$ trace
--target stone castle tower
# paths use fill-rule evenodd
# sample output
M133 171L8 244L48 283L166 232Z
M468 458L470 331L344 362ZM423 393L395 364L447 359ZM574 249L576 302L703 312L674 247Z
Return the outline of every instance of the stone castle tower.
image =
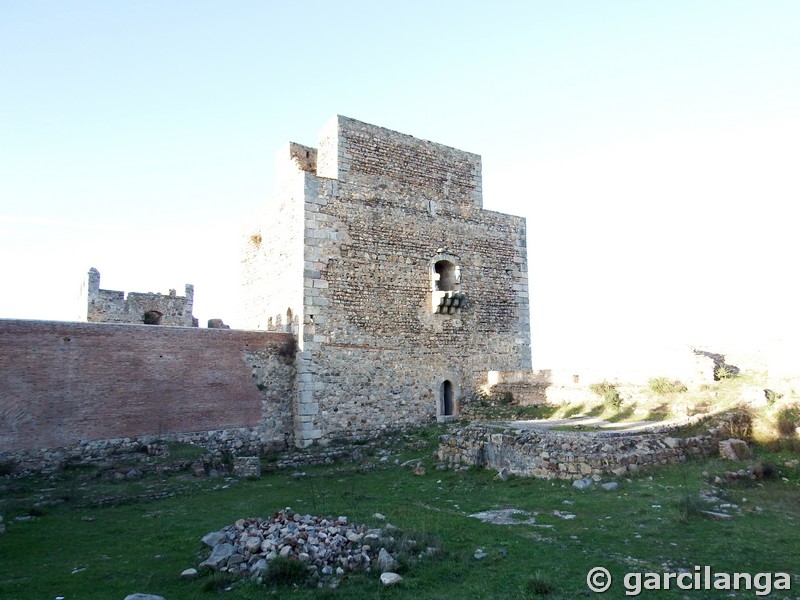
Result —
M458 414L461 395L486 383L488 371L527 370L531 368L525 219L483 209L480 156L337 115L322 131L317 149L291 143L279 153L275 196L247 234L244 260L246 328L293 332L298 336L297 389L294 410L296 444L301 447L338 438L365 438L393 426L448 419Z

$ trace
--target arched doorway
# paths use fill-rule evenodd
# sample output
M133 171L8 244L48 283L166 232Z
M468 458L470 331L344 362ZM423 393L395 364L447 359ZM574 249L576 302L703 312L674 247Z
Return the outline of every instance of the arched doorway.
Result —
M454 415L454 409L453 386L450 380L446 380L442 383L441 392L441 415L446 417Z
M143 319L143 323L149 325L161 325L163 315L160 311L154 310L149 310L144 313Z

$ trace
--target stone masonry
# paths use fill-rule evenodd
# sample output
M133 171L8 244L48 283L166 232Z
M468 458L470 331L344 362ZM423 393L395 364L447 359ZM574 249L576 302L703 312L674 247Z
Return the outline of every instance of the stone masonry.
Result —
M454 433L441 436L439 440L438 459L451 466L463 465L500 470L504 469L514 475L547 479L576 479L597 475L622 475L634 473L643 468L683 461L690 457L716 454L718 440L710 435L686 438L673 438L655 434L591 433L551 431L499 430L488 426L472 425Z
M175 290L170 290L169 294L130 292L100 289L100 272L92 267L81 287L79 320L100 323L120 323L194 327L198 324L192 313L194 289L190 283L185 286L185 296L177 296Z
M221 321L200 330L193 316L193 287L187 284L185 296L100 290L100 273L92 267L82 289L80 324L0 319L0 459L54 463L168 440L201 444L218 451L252 456L291 444L300 447L374 437L386 430L457 418L462 400L489 383L488 372L529 371L531 365L525 219L483 209L480 156L338 115L322 131L316 149L291 142L279 155L275 195L245 237L243 300L246 330L227 330Z
M372 437L386 428L450 419L459 413L459 396L486 384L487 371L530 370L529 302L527 281L526 220L482 208L481 159L476 155L337 115L323 130L316 149L292 143L279 153L276 195L245 238L245 311L248 328L296 333L300 347L297 362L297 398L295 406L295 443L301 447L340 438Z

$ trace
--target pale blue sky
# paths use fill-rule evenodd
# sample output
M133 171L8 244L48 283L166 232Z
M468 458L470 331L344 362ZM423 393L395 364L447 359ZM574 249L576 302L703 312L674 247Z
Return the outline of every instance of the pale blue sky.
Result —
M793 205L799 200L800 80L800 3L793 1L420 2L276 2L0 1L0 239L0 317L74 319L77 284L91 265L101 270L103 288L161 292L195 283L197 317L238 321L238 223L271 195L274 152L288 140L315 145L319 128L337 113L483 155L485 207L528 217L534 360L539 367L574 363L612 345L623 350L649 343L723 344L765 339L798 330L795 259L800 255Z

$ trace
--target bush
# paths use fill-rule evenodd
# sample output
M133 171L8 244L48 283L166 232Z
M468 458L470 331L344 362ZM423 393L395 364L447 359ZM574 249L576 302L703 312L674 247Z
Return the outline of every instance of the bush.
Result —
M778 411L776 421L776 427L780 435L787 437L795 437L797 428L800 427L800 405L794 404L782 408Z
M724 437L741 439L747 441L751 440L753 436L753 413L746 407L740 407L735 410L725 415L720 423L720 432Z
M298 560L278 557L270 561L264 581L268 584L283 586L299 585L305 583L309 576L308 570L305 564Z
M299 350L299 346L296 338L293 336L279 347L277 351L278 356L280 356L286 364L293 364L296 354Z
M651 391L659 395L665 395L675 393L682 393L687 391L687 386L678 380L673 380L663 377L649 379L648 386Z
M704 517L705 504L701 499L696 496L686 493L678 502L679 521L685 523L693 518Z
M548 595L554 591L554 586L545 578L538 573L526 581L525 588L527 594L531 596L543 596Z
M622 399L616 387L607 381L603 381L603 382L591 384L589 387L592 392L603 398L604 402L605 403L616 409L620 408L622 404Z

